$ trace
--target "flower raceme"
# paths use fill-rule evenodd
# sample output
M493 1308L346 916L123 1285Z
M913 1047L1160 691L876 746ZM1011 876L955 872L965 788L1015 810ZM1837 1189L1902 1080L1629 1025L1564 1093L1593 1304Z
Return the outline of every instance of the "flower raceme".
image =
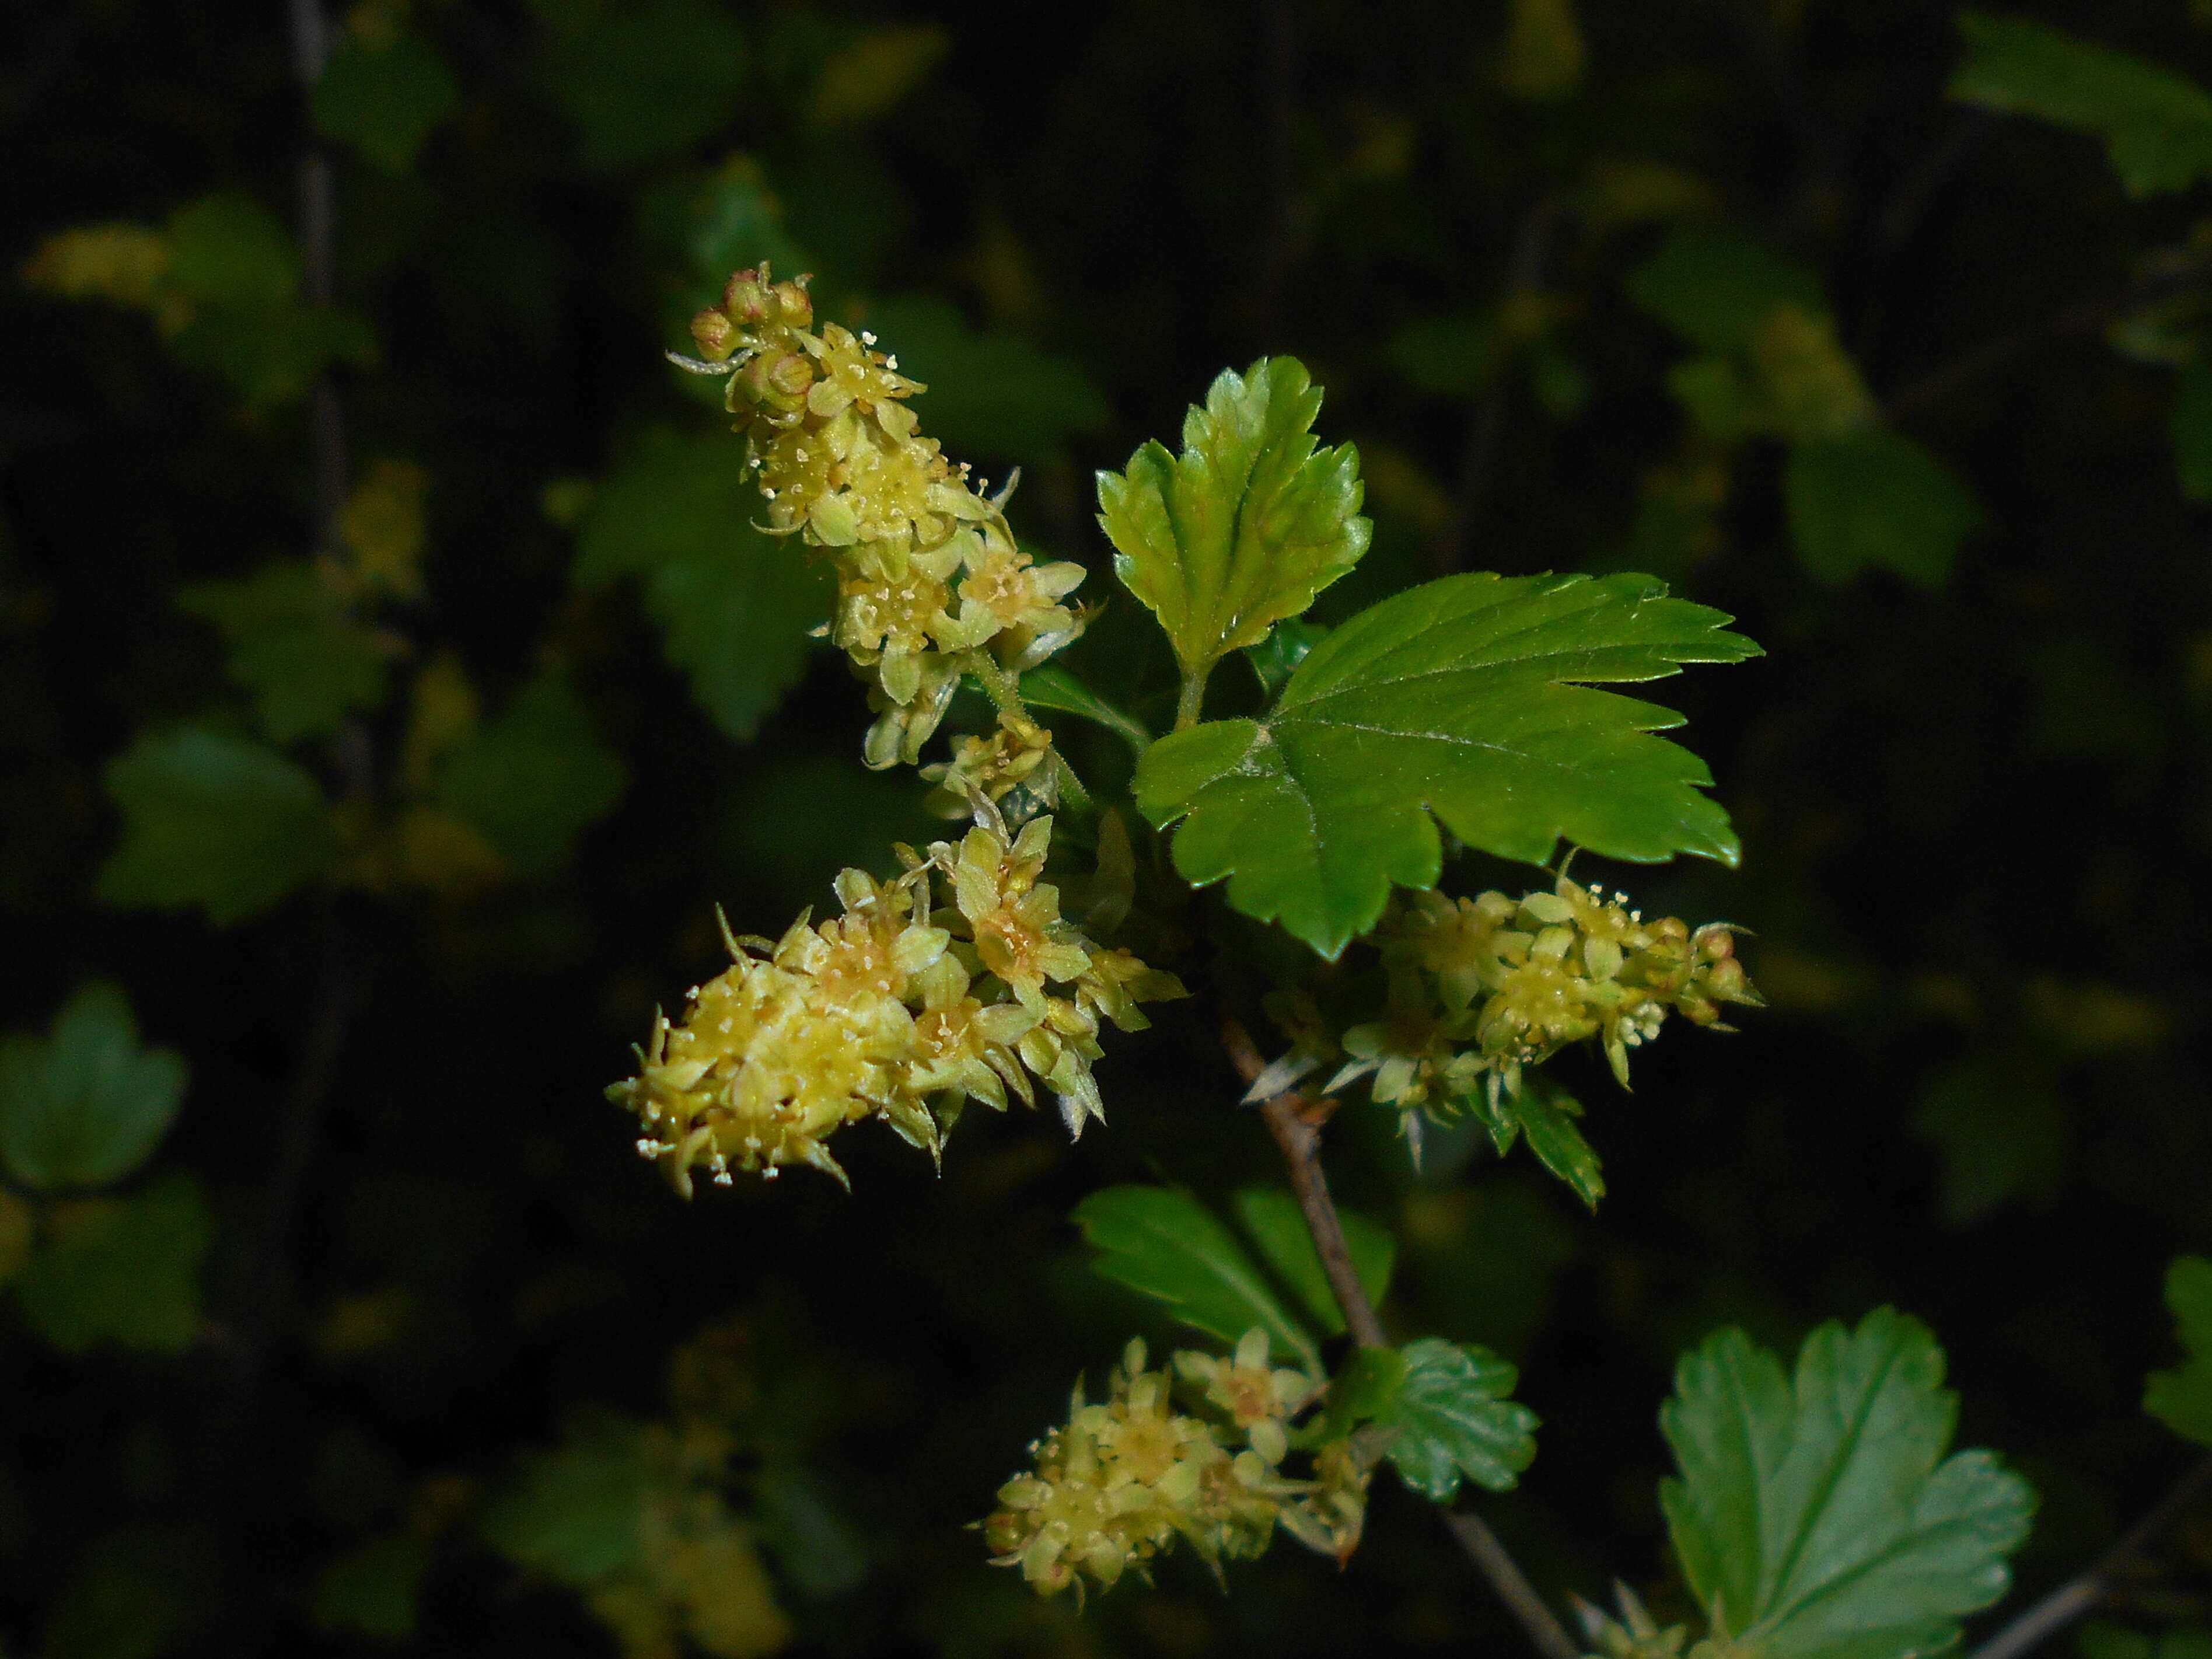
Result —
M1628 1085L1628 1051L1656 1036L1670 1012L1720 1030L1723 1004L1760 1004L1735 953L1733 929L1718 922L1694 929L1673 916L1645 921L1622 896L1585 888L1562 874L1551 892L1534 891L1516 900L1496 890L1457 899L1433 891L1410 893L1394 903L1373 934L1389 981L1384 1018L1350 1027L1332 1044L1308 999L1278 994L1270 1008L1310 1065L1342 1055L1343 1063L1325 1085L1330 1092L1367 1077L1374 1100L1407 1111L1446 1112L1486 1087L1492 1097L1519 1093L1522 1073L1575 1042L1597 1041L1622 1086Z
M1053 1091L1072 1134L1104 1112L1092 1070L1103 1019L1131 1031L1148 1024L1137 1004L1187 994L1175 975L1150 968L1127 951L1099 946L1060 916L1057 888L1042 879L1054 820L1036 817L1014 835L991 811L958 842L933 843L926 856L901 847L905 873L885 884L850 868L835 884L843 914L817 924L803 914L779 940L728 939L732 966L693 992L681 1023L659 1016L636 1076L610 1088L609 1097L638 1115L641 1154L659 1160L687 1197L696 1168L727 1185L734 1170L774 1178L784 1164L805 1164L847 1181L824 1142L846 1124L876 1116L935 1158L963 1103L973 1097L1003 1112L1010 1093L1034 1106L1036 1080Z
M927 388L896 372L896 358L873 351L873 337L828 323L817 333L805 280L773 282L767 265L734 274L719 306L699 313L690 325L702 358L676 360L687 369L726 376L726 400L767 501L767 527L825 550L836 568L839 594L831 635L872 685L871 704L878 714L863 751L871 767L914 763L940 722L963 672L1021 672L1042 662L1080 634L1083 618L1062 603L1085 573L1074 562L1037 563L1017 544L1002 511L1004 495L987 500L972 485L968 468L948 462L934 441L921 436L908 399Z
M1281 1467L1293 1449L1294 1420L1320 1401L1323 1384L1299 1371L1271 1368L1266 1333L1255 1328L1228 1358L1194 1351L1176 1352L1163 1370L1147 1370L1146 1343L1132 1340L1102 1402L1089 1402L1079 1382L1072 1398L1068 1421L1031 1445L1032 1468L999 1489L999 1508L981 1525L995 1565L1017 1568L1041 1595L1092 1583L1104 1589L1182 1540L1210 1565L1262 1554L1278 1525L1311 1548L1346 1559L1358 1542L1375 1452L1358 1434L1315 1449L1311 1478L1290 1478ZM1192 1397L1190 1411L1177 1410L1173 1389L1179 1377Z

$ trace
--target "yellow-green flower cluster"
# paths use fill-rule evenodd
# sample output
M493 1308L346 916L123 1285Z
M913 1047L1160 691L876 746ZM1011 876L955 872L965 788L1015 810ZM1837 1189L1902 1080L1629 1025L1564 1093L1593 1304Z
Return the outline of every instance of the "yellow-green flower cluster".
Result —
M967 467L949 463L934 441L921 436L908 399L927 387L897 373L896 358L873 350L874 338L829 323L817 332L804 280L774 282L766 265L732 276L720 306L698 313L690 326L703 361L679 359L688 368L726 375L726 406L736 416L767 503L768 527L827 550L837 569L839 596L831 635L872 684L871 702L878 714L864 750L872 767L915 761L941 720L962 673L979 667L975 653L988 653L991 668L1018 672L1042 662L1081 632L1082 617L1061 603L1083 578L1082 568L1068 562L1038 565L1016 544L997 498L987 499L972 487Z
M1051 761L1053 733L1024 713L1001 712L996 729L988 736L965 736L955 738L953 759L921 768L921 775L937 786L924 803L933 813L945 817L970 817L977 796L997 805L1018 788L1033 805L1048 809L1057 803L1057 777Z
M1346 1030L1340 1041L1346 1062L1326 1085L1332 1091L1365 1076L1375 1100L1405 1109L1446 1109L1486 1086L1493 1096L1518 1093L1522 1072L1578 1041L1596 1040L1624 1087L1628 1079L1628 1050L1655 1036L1671 1012L1705 1026L1719 1025L1723 1004L1760 1002L1735 955L1733 932L1723 923L1692 929L1675 917L1644 921L1620 893L1608 898L1561 875L1553 890L1512 898L1497 891L1456 899L1432 891L1406 895L1386 915L1374 935L1389 978L1386 1017Z
M1303 1372L1271 1367L1266 1333L1255 1329L1227 1358L1197 1352L1176 1352L1167 1368L1149 1371L1142 1340L1131 1341L1103 1402L1089 1403L1079 1383L1072 1399L1068 1421L1031 1446L1032 1469L1005 1483L983 1530L995 1565L1018 1568L1041 1595L1090 1584L1106 1589L1182 1540L1211 1565L1263 1553L1278 1524L1309 1547L1343 1559L1358 1546L1375 1450L1358 1436L1319 1448L1311 1479L1291 1479L1282 1469L1293 1448L1294 1420L1318 1402L1323 1385ZM1172 1396L1180 1377L1193 1409L1179 1410Z
M1071 1133L1104 1113L1092 1070L1103 1019L1131 1031L1148 1024L1137 1003L1186 994L1174 975L1149 968L1127 951L1101 947L1060 917L1058 890L1042 879L1053 820L1038 817L1012 836L994 816L957 843L934 843L925 856L901 848L907 872L887 884L848 868L835 884L843 914L817 924L804 914L778 941L729 939L732 967L693 992L682 1023L659 1017L637 1075L608 1091L641 1119L640 1153L660 1161L685 1196L700 1167L726 1185L736 1170L775 1176L784 1164L805 1164L847 1180L824 1142L846 1124L876 1116L934 1157L962 1102L973 1096L1004 1111L1009 1092L1034 1106L1033 1077L1054 1091Z

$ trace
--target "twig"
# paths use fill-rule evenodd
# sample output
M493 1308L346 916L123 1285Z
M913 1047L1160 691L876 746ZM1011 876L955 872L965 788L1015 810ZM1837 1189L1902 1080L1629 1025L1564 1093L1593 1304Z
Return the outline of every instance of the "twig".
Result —
M1973 1650L1968 1659L2015 1659L2091 1610L2111 1592L2120 1573L2212 1489L2212 1456L2197 1463L2087 1571L2058 1587L2016 1617L1998 1633Z
M2136 309L2212 282L2212 254L2197 254L2063 308L2039 323L1987 340L1913 381L1886 400L1885 411L1891 419L1905 417L1952 396L1970 384L2008 368L2047 340L2092 331Z
M1260 1110L1279 1148L1328 1281L1355 1340L1362 1347L1388 1346L1389 1338L1354 1267L1318 1156L1321 1130L1337 1107L1334 1098L1313 1099L1293 1087L1261 1102ZM1579 1659L1581 1650L1487 1524L1470 1510L1443 1510L1443 1520L1545 1659ZM1258 1079L1266 1066L1248 1031L1233 1018L1224 1022L1224 1041L1233 1065L1248 1085Z

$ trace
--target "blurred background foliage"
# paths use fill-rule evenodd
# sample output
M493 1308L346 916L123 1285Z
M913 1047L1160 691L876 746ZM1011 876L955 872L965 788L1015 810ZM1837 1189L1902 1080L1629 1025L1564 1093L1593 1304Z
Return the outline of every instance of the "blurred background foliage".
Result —
M652 1016L718 959L712 904L763 933L927 825L913 779L860 770L861 690L808 639L826 584L761 533L732 439L660 352L739 264L813 271L822 314L871 328L925 381L924 425L996 479L1021 466L1017 527L1108 584L1088 476L1174 424L1222 365L1295 349L1328 389L1323 434L1359 444L1376 539L1324 617L1443 570L1645 569L1740 616L1767 659L1672 687L1745 835L1745 868L1611 872L1648 906L1744 923L1770 1009L1735 1038L1678 1037L1592 1125L1614 1194L1594 1222L1540 1172L1439 1134L1417 1177L1380 1112L1347 1113L1332 1148L1339 1192L1402 1237L1394 1326L1485 1342L1519 1362L1547 1428L1523 1489L1486 1509L1554 1595L1628 1576L1664 1607L1654 1412L1677 1351L1726 1320L1773 1344L1892 1299L1935 1324L1966 1400L1963 1439L2005 1449L2044 1495L2024 1585L2074 1571L2172 1477L2181 1450L2138 1410L2143 1372L2173 1358L2159 1284L2168 1256L2212 1244L2209 1069L2212 687L2212 11L2198 0L2042 1L2021 14L2130 57L1913 0L1283 0L1070 8L697 0L365 0L348 12L66 0L0 16L5 247L0 399L0 1153L1 1632L8 1650L74 1659L225 1652L1195 1655L1427 1652L1516 1639L1416 1499L1379 1489L1369 1542L1341 1576L1287 1548L1215 1587L1187 1561L1078 1613L988 1568L970 1522L1083 1372L1158 1316L1085 1269L1068 1210L1100 1183L1164 1176L1216 1199L1273 1176L1271 1151L1203 1026L1174 1012L1103 1064L1112 1125L1073 1148L1043 1120L969 1121L944 1173L856 1134L854 1198L805 1177L676 1202L599 1095ZM2168 1577L2083 1638L2092 1659L2188 1650L2212 1580L2212 1519L2197 1522ZM1073 660L1121 695L1165 653L1127 602L1109 606ZM1085 764L1124 771L1115 738L1082 732Z

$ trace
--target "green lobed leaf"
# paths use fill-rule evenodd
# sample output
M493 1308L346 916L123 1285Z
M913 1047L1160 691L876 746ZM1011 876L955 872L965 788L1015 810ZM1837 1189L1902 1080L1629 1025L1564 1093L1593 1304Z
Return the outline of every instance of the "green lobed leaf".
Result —
M2173 1315L2186 1359L2182 1366L2153 1373L2148 1380L2144 1408L2179 1435L2212 1447L2212 1258L2182 1255L2170 1266L2166 1284L2166 1300Z
M1073 1217L1098 1254L1092 1265L1102 1275L1164 1304L1175 1318L1232 1345L1255 1326L1267 1330L1273 1354L1318 1370L1318 1343L1282 1303L1235 1237L1210 1210L1186 1192L1159 1187L1122 1184L1093 1193L1077 1206Z
M1323 1439L1340 1439L1359 1425L1382 1418L1395 1407L1410 1369L1403 1352L1391 1347L1355 1347L1329 1382Z
M558 670L545 670L520 688L500 718L479 726L447 757L438 775L434 793L437 804L483 834L520 876L532 879L552 874L568 863L582 833L612 810L627 787L628 769L601 736L589 710Z
M753 527L759 493L743 467L741 450L722 432L681 437L665 432L652 434L595 489L580 535L575 580L587 588L605 586L626 574L642 580L646 605L662 629L664 653L689 678L694 696L722 731L747 742L803 673L811 643L807 632L828 616L831 598L827 577L794 542L773 538Z
M1243 375L1225 370L1186 417L1180 459L1154 441L1137 451L1124 474L1099 473L1100 522L1116 550L1115 572L1133 594L1156 614L1170 641L1187 681L1201 679L1221 655L1261 642L1274 623L1304 611L1321 590L1353 568L1368 547L1372 526L1358 514L1363 499L1357 452L1350 444L1319 450L1311 430L1322 396L1297 358L1262 359Z
M1064 452L1069 438L1104 428L1111 412L1091 380L1074 362L1046 353L1019 334L972 330L952 307L938 299L909 296L878 301L867 311L869 327L880 336L879 349L896 355L900 370L929 386L915 405L925 431L954 456L1047 463Z
M1238 1219L1280 1280L1296 1292L1325 1336L1341 1335L1347 1327L1295 1196L1279 1188L1257 1187L1239 1190L1231 1203ZM1389 1229L1351 1210L1340 1208L1339 1216L1354 1272L1371 1303L1379 1304L1387 1292L1395 1260L1396 1240Z
M1260 644L1246 648L1243 653L1252 666L1264 695L1271 698L1279 694L1291 675L1312 649L1330 631L1324 626L1298 617L1279 622Z
M552 30L544 70L546 83L578 130L586 161L600 171L624 168L678 155L728 123L739 112L746 56L743 34L726 9L705 0L535 0Z
M191 1346L201 1330L198 1274L212 1232L207 1198L196 1178L180 1170L163 1176L131 1198L79 1200L50 1218L51 1236L35 1249L16 1285L21 1306L31 1328L56 1348L80 1354L104 1343L155 1352L179 1353Z
M182 1102L189 1072L183 1057L173 1050L141 1047L128 999L116 986L95 981L82 988L57 1017L49 1038L13 1034L0 1040L0 1159L17 1182L38 1191L99 1187L123 1180L143 1164L167 1132Z
M107 789L125 814L125 836L98 878L98 896L115 904L202 908L217 926L228 926L264 911L327 869L337 847L326 804L316 780L295 763L258 744L194 726L145 736L106 768Z
M1540 1162L1595 1211L1605 1191L1598 1155L1582 1133L1575 1120L1583 1115L1584 1109L1574 1097L1542 1072L1524 1073L1519 1091L1491 1097L1486 1091L1476 1098L1474 1106L1501 1157L1522 1134Z
M432 133L458 109L461 97L453 73L435 45L411 28L386 42L371 42L350 33L330 58L313 94L313 113L318 131L349 143L382 171L398 175L411 167Z
M1812 313L1826 313L1826 303L1819 276L1811 269L1741 234L1716 226L1692 224L1677 227L1657 252L1628 275L1624 287L1632 301L1707 352L1731 356L1748 349L1757 328L1778 307L1790 305Z
M618 1413L602 1409L583 1413L569 1424L560 1446L528 1451L520 1461L514 1478L488 1503L478 1525L485 1541L520 1565L575 1587L588 1587L635 1565L641 1546L639 1521L659 1480L649 1456L646 1425Z
M1153 740L1152 734L1139 720L1096 693L1071 670L1058 663L1048 663L1024 673L1019 688L1024 701L1036 708L1075 714L1121 736L1140 758Z
M266 735L280 744L336 730L350 710L378 707L386 695L386 656L374 633L348 620L335 592L313 565L280 559L241 579L192 584L179 591L178 607L216 626L229 646L228 672L255 696L258 718Z
M2058 30L2023 19L1968 12L1958 20L1967 54L1949 85L1952 97L1989 108L2031 115L2104 138L2111 163L2128 191L2136 197L2184 188L2212 171L2212 95L2194 82L2131 55L2075 40Z
M1407 1486L1439 1504L1451 1502L1465 1477L1492 1491L1510 1490L1535 1456L1534 1432L1541 1421L1530 1408L1509 1398L1518 1378L1515 1367L1479 1346L1427 1337L1406 1345L1401 1351L1406 1370L1395 1397L1376 1418L1378 1425L1397 1431L1388 1454Z
M1869 568L1886 568L1922 586L1939 586L1948 577L1961 543L1984 526L1984 514L1971 487L1939 456L1906 435L1876 423L1828 441L1793 446L1784 471L1784 502L1795 545L1808 572L1826 582L1846 582Z
M2178 479L2181 493L2187 499L2197 501L2212 501L2212 358L2200 358L2182 367L2177 375L2168 428L2175 455Z
M2006 1559L2026 1538L2035 1500L2029 1486L1985 1450L1944 1455L1956 1424L1956 1397L1941 1387L1945 1361L1931 1334L1917 1322L1884 1307L1869 1315L1854 1333L1832 1322L1807 1338L1792 1380L1778 1358L1734 1328L1720 1331L1681 1361L1660 1423L1682 1473L1662 1484L1661 1502L1692 1593L1736 1642L1776 1659L1899 1659L1942 1650L1959 1639L1959 1619L1996 1602L2010 1583Z
M404 1644L412 1641L416 1631L422 1587L431 1564L431 1547L427 1540L406 1531L377 1536L325 1564L315 1577L308 1608L315 1626L324 1632L356 1634L381 1642Z
M1682 723L1673 711L1576 683L1645 681L1674 674L1686 662L1735 662L1759 653L1755 644L1723 630L1723 613L1665 596L1664 585L1641 574L1507 578L1476 573L1434 581L1386 599L1340 626L1310 652L1265 717L1204 723L1161 739L1146 754L1134 782L1139 805L1158 828L1182 821L1172 849L1176 867L1194 885L1227 878L1230 905L1261 921L1275 921L1331 960L1378 919L1392 885L1432 887L1443 858L1437 820L1471 847L1540 865L1562 837L1604 856L1650 863L1684 851L1735 863L1740 849L1723 810L1698 791L1712 780L1695 755L1648 733Z

